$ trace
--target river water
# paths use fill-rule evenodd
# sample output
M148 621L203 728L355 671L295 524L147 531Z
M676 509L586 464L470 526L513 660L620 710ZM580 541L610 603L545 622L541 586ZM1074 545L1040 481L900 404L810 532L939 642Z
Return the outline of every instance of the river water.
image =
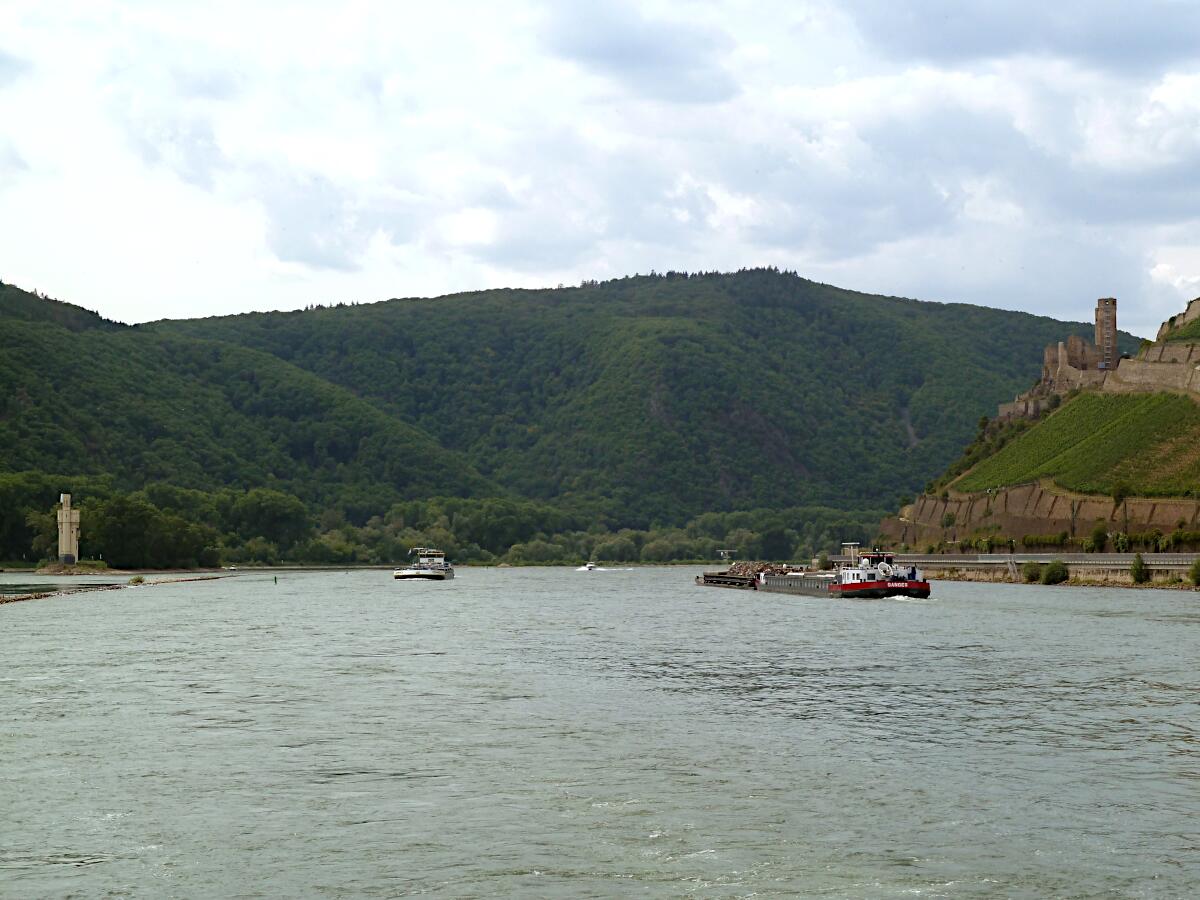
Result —
M496 896L1183 897L1200 893L1200 595L1182 592L939 583L929 601L835 601L697 587L688 568L582 573L564 569L461 569L453 583L393 583L388 572L247 574L216 581L147 586L0 605L5 652L0 682L0 894L16 897Z

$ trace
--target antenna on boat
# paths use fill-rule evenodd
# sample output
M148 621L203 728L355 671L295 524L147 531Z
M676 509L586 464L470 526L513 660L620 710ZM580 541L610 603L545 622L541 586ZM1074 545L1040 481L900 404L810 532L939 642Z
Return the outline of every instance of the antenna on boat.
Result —
M859 542L842 542L843 555L849 557L851 566L855 565L858 561L859 557Z

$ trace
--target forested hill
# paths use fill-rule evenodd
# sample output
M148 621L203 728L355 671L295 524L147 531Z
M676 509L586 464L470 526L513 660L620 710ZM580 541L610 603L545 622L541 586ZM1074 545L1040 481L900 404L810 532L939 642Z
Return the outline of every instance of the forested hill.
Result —
M859 294L768 269L730 274L642 276L555 290L506 290L198 320L162 322L134 329L143 338L203 339L253 348L367 399L390 420L410 423L512 494L605 513L609 522L633 525L681 522L702 511L819 503L848 508L890 506L943 470L971 438L978 420L1037 379L1043 346L1075 332L1090 337L1092 326L1000 310ZM233 373L209 372L205 378L235 377Z
M52 323L72 331L82 331L90 329L116 330L125 327L84 308L34 293L0 282L0 322L7 320Z
M399 500L436 496L479 496L500 493L457 453L447 450L417 427L401 421L343 388L265 353L234 345L127 328L70 330L55 322L4 317L0 312L0 473L29 471L108 476L114 486L128 490L156 482L200 490L269 487L298 496L313 509L340 507L363 519Z

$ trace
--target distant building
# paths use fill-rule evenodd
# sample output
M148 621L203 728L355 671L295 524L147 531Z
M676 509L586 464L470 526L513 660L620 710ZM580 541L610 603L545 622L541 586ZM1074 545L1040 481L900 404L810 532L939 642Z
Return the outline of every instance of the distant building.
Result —
M1097 301L1095 316L1095 347L1100 353L1099 369L1110 370L1116 367L1119 356L1117 348L1117 329L1116 320L1117 300L1113 298L1102 298Z
M71 494L60 494L61 505L57 513L58 531L58 554L59 562L65 565L73 565L78 561L79 551L80 511L71 508Z

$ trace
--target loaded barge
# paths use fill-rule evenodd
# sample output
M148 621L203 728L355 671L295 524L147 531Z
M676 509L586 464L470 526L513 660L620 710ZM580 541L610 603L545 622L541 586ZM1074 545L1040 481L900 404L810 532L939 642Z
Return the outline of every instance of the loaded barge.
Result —
M930 585L916 566L896 564L893 554L878 550L859 553L856 545L847 545L850 551L850 561L831 573L810 571L766 564L735 563L727 571L703 573L695 578L698 585L726 587L823 597L876 598L899 596L924 599L930 596Z

